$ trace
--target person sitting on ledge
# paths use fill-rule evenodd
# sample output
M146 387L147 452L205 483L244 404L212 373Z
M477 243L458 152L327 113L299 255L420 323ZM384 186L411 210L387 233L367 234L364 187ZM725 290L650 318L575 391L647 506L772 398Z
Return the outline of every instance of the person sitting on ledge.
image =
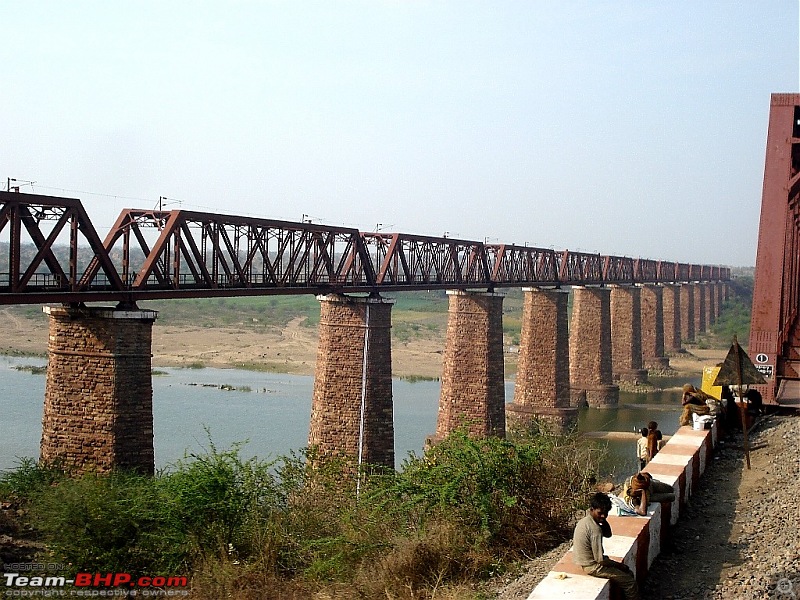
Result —
M691 426L693 422L693 414L701 415L707 415L711 413L710 409L706 403L707 399L713 399L713 397L698 389L690 383L683 386L683 395L682 399L683 411L680 417L679 424L682 426Z
M673 487L668 484L664 483L652 478L652 475L647 472L641 471L627 479L623 486L623 499L628 507L635 511L637 515L647 516L647 507L650 502L675 502L675 495Z
M611 508L611 501L605 493L597 492L592 497L587 515L576 524L573 537L573 559L587 575L611 580L616 582L623 591L627 600L639 600L640 596L637 583L631 569L623 563L615 561L604 555L602 537L610 538L612 534L611 528L607 521L608 513Z

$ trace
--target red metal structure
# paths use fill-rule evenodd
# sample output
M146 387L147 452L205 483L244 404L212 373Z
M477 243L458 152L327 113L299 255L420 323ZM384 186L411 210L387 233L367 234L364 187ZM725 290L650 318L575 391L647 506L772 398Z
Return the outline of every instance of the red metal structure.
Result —
M113 300L127 305L143 299L345 292L378 293L386 291L444 289L493 289L501 287L620 284L728 280L730 272L725 268L565 251L394 233L362 233L354 229L179 210L167 211L124 209L102 243L79 200L0 191L0 235L8 234L7 272L0 274L0 304L67 303Z
M768 380L767 386L757 386L765 402L790 405L800 405L800 333L798 329L798 318L800 263L799 201L800 197L800 94L772 94L771 101L756 266L749 349L750 358Z

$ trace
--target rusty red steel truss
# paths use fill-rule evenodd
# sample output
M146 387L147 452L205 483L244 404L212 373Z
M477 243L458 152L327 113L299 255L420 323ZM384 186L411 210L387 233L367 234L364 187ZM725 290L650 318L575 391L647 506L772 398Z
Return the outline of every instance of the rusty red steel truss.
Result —
M772 94L771 99L758 241L750 334L748 350L751 359L767 380L767 385L758 386L766 403L800 405L800 274L800 94Z
M344 292L363 293L409 290L456 289L492 290L503 287L621 284L728 280L730 273L726 267L687 264L511 245L394 233L361 233L357 229L179 210L168 211L124 209L102 243L79 200L0 191L0 236L8 235L7 273L0 272L0 304L61 302L66 303L113 300L124 304L143 299ZM0 237L0 257L6 237ZM24 230L28 244L22 244Z

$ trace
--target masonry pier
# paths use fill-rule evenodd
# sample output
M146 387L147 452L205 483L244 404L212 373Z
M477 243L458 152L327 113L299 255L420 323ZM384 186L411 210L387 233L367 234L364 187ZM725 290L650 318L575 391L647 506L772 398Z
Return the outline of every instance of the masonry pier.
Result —
M577 408L570 407L568 303L568 291L560 289L525 288L519 358L513 402L506 405L506 416L509 428L514 424L523 426L535 418L551 425L557 430L568 430L577 424Z
M682 351L681 336L681 305L680 284L663 284L663 291L664 341L665 353L677 353Z
M316 297L320 303L319 341L312 400L308 447L316 447L322 455L343 455L357 459L359 464L379 465L394 468L394 436L391 368L391 308L394 301L373 297L360 297L333 294Z
M436 443L446 437L456 429L463 428L471 435L505 437L505 413L502 314L503 295L495 293L449 290L449 312L443 363L442 381L435 435L428 439L428 443Z
M693 283L694 291L695 309L694 313L695 333L697 335L704 333L707 327L706 310L706 301L705 284L701 282Z
M131 469L146 474L154 473L151 355L152 329L157 313L150 310L104 308L80 306L74 307L45 306L43 310L49 317L48 361L41 443L41 461L45 463L59 463L78 472L107 472L113 469Z
M715 284L710 282L701 284L703 285L705 301L705 314L707 328L709 331L714 324L716 321L715 298L716 300Z
M692 342L695 338L695 287L693 283L684 283L680 285L680 315L681 337L683 341Z
M663 286L650 284L641 285L641 323L642 359L644 368L659 371L669 369L669 359L665 355L664 331L665 323L663 307Z
M637 385L647 381L647 371L643 368L642 353L642 325L641 302L641 288L634 286L625 286L615 285L611 287L610 306L611 316L612 358L612 371L614 380Z
M573 305L569 349L571 397L571 405L578 406L585 404L594 407L606 407L617 406L619 399L619 387L613 384L611 335L610 296L610 289L606 287L585 287L575 286L573 290Z

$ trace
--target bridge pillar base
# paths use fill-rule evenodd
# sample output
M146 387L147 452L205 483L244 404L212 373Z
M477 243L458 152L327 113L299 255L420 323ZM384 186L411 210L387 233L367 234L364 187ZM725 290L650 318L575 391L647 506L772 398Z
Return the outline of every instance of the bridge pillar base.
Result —
M506 405L506 423L508 431L529 429L534 421L541 426L554 433L568 433L576 428L578 420L578 409L573 407L560 408L532 405L521 405L513 402Z
M462 426L473 436L505 436L505 403L502 316L503 295L494 293L449 291L449 311L445 350L443 358L443 371L436 432L434 436L428 438L429 443L434 443Z
M157 313L149 310L121 310L93 307L47 307L42 310L49 315L48 363L41 445L41 462L58 463L76 472L107 472L113 469L131 469L147 474L154 473L151 355L152 329Z
M621 370L614 374L615 381L629 384L638 385L643 384L648 382L648 370L643 368L641 369L629 369Z
M585 387L578 389L572 388L572 398L578 407L582 406L586 406L594 408L610 408L618 406L620 388L616 385L600 385L602 386Z
M364 464L394 468L394 436L391 370L391 341L390 337L392 300L331 294L317 297L320 303L319 340L312 401L308 447L316 447L322 455L344 455Z
M649 357L643 357L644 367L651 371L665 371L670 369L670 365L669 358L665 356L653 356Z

